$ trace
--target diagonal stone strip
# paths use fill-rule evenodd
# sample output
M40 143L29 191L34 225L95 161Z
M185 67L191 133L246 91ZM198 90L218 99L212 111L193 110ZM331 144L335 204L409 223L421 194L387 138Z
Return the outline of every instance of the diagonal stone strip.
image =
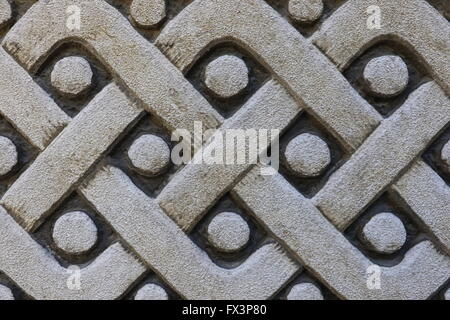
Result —
M233 191L250 209L258 220L265 224L276 237L278 241L291 249L297 258L313 273L331 288L338 296L348 299L427 299L443 283L450 277L450 258L446 255L438 252L430 241L421 242L408 252L401 263L393 267L381 267L381 290L370 290L367 285L368 273L368 267L374 264L357 249L334 227L310 201L304 197L279 174L272 176L260 176L260 168L256 167L241 181L237 184Z
M223 7L219 6L215 7L216 16L206 15L200 19L200 14L201 10L206 10L207 1L200 0L190 6L168 24L157 40L157 44L169 57L178 67L185 71L190 67L203 52L213 44L225 40L233 39L250 51L259 59L263 59L268 56L277 54L284 57L284 51L288 52L291 50L285 47L291 45L288 39L277 37L270 37L270 33L279 34L279 31L273 31L267 32L267 26L289 29L290 28L281 17L274 17L270 24L261 22L262 17L268 16L268 13L263 14L259 14L257 19L253 17L254 11L254 7L260 5L255 3L249 11L247 2L243 2L235 5L242 5L238 7L239 14L236 14L234 20L232 18L228 19L228 6ZM189 200L177 199L171 199L169 194L167 198L160 202L162 208L178 222L181 217L200 216L204 207L203 202L198 202L198 208L192 208ZM326 52L326 44L329 48L340 47L345 48L355 46L359 49L353 51L358 52L362 50L363 43L353 43L352 38L347 37L345 33L341 33L340 36L335 36L327 41L322 41L323 45L318 47ZM181 177L173 181L168 187L174 190L183 186L190 186L182 188L184 190L190 190L190 194L196 191L196 187L201 184L186 178L180 183ZM450 217L445 210L435 204L427 199L427 203L430 209L435 215L436 220L443 221L450 223ZM210 183L214 188L205 187L209 181L204 181L203 189L210 191L203 198L205 205L207 202L205 198L208 197L212 201L224 191L217 188L223 180L219 182ZM284 65L276 59L274 59L275 64L280 63L274 67L270 64L274 61L268 60L269 61L259 60L271 70L275 71L290 72L282 69L287 63L283 60ZM334 115L324 113L324 115L330 118L319 118L319 121L324 122L326 127L330 127L341 115L339 112ZM354 141L364 141L371 132L366 132L362 136L352 142L349 141L343 145L348 147L348 151L353 152L359 145ZM431 46L424 51L431 52L439 50L431 55L434 57L441 57L443 53L438 51L443 47L436 47ZM372 115L374 113L367 113L367 122L375 121L377 124L381 122L381 117ZM445 237L438 236L439 241L447 252L450 252L450 247ZM251 21L251 26L243 26L240 20L235 22L243 16L248 16L247 21ZM328 33L320 29L316 37L321 39L327 37ZM341 69L348 63L341 58L336 62ZM437 20L436 23L440 25L439 16L434 11L431 16L432 20ZM390 2L385 4L389 9L402 7ZM331 100L338 105L347 105L344 101L337 100L335 98ZM410 188L414 188L418 187L413 179L409 179ZM253 34L249 38L248 33L249 28L254 32L260 31L257 35ZM438 63L434 58L435 65L440 67L437 71L443 70L442 63ZM299 57L296 62L298 66L303 64L303 57ZM299 81L304 82L302 77L289 79L294 82ZM346 21L353 18L351 14L346 15L346 10L344 13ZM272 10L261 3L260 10ZM321 70L319 70L313 75L308 75L313 78L321 74ZM333 19L334 14L331 18L334 22L333 26L339 23L338 19ZM322 97L327 95L317 91L315 92ZM330 130L335 133L344 130L342 129ZM437 174L433 173L434 177L431 181L438 181L436 178ZM437 235L441 235L445 234L445 230L441 230ZM365 132L362 127L354 132ZM390 27L389 32L394 33L396 29ZM415 37L413 42L417 44L418 39ZM350 59L351 56L343 55L341 56ZM417 14L414 14L412 18L417 19ZM299 56L301 51L297 50L295 51ZM182 173L186 176L190 176L190 173ZM214 31L209 27L215 25ZM370 30L364 30L365 33L370 33ZM280 34L291 34L284 31ZM333 74L334 70L332 71L328 70L328 73ZM443 30L448 30L447 24ZM330 25L329 29L336 29ZM284 41L277 41L277 39L284 39ZM186 206L190 210L183 210ZM317 86L312 86L316 91ZM229 177L229 182L234 180ZM364 10L371 4L367 4ZM408 28L405 25L402 30ZM416 163L422 163L418 159ZM345 26L351 25L348 22ZM340 46L334 43L341 43ZM408 37L413 36L408 33ZM238 169L235 173L237 177ZM196 3L197 7L192 6ZM296 87L294 84L290 87ZM189 227L184 224L183 227ZM433 229L436 230L437 226Z
M255 129L270 127L282 130L288 126L297 114L293 109L296 102L293 97L297 97L297 103L318 116L333 133L350 149L356 148L382 119L367 102L360 97L336 68L326 59L293 28L289 25L263 1L221 1L200 0L194 2L167 25L156 41L158 47L184 72L213 44L234 39L255 55L292 92L292 96L287 93L274 94L274 101L283 98L271 107L276 113L263 111L273 115L267 118L278 125L272 126L263 119L252 124ZM193 163L187 165L178 176L173 179L158 198L158 202L168 215L172 217L183 228L189 229L216 200L234 185L237 180L251 166L216 166L212 169L206 166L199 167ZM236 118L240 115L248 116L242 113L225 122L224 128L242 125L242 120ZM184 190L185 194L198 195L196 198L181 196L174 190ZM281 119L290 113L291 118ZM319 88L328 88L326 93ZM208 177L199 181L198 177Z
M298 266L291 262L289 258L284 253L279 250L268 250L268 248L262 248L257 255L252 255L249 259L249 261L255 261L256 265L256 270L266 269L271 272L271 276L268 278L266 274L262 274L255 271L255 275L253 278L254 283L267 283L258 294L270 295L272 292L277 290L294 272L298 270ZM178 121L182 122L185 121L188 116L186 113L188 108L185 106L181 106L180 110L176 109L170 110L168 117L173 119L169 122L169 127ZM216 125L217 121L209 121L211 114L214 119L214 112L209 112L209 115L205 113L207 111L202 111L199 116L196 120L201 120L206 121L207 129L209 124L213 123L212 127ZM104 41L95 42L98 48L94 49L102 48L106 47L111 44L109 41L111 39L103 39ZM271 268L273 267L265 267L264 260L270 262L270 265L277 265L279 270L286 270L281 273L279 277L277 275L279 271ZM34 223L38 223L39 221L35 219L39 216L39 210L36 210L34 214L35 215L34 222L30 223L31 226ZM96 14L99 15L99 11L96 11L97 7L91 5L90 9ZM242 268L234 272L234 275L242 274L242 272L246 269ZM95 146L86 146L90 151L95 153ZM73 179L73 173L68 173L66 176ZM146 63L151 63L148 60L152 58L150 55L146 56L147 60ZM28 207L26 212L30 213L31 212L33 216L31 207ZM88 37L90 35L83 35L89 38L85 39L81 39L86 41L93 40ZM90 5L91 4L84 1L82 1L78 3ZM108 54L115 53L112 51L107 53L106 55L113 60L114 57L109 57ZM75 176L80 175L82 170L77 171L79 172L75 172ZM264 291L269 287L274 287L274 290L270 289L268 292ZM13 47L17 48L18 44L14 42ZM126 43L120 43L120 38L118 42L122 45L126 45ZM61 134L62 137L69 128ZM162 61L162 65L169 62ZM129 74L125 73L125 77L129 77ZM188 118L185 124L187 124L190 122ZM48 208L48 203L43 205ZM215 268L210 268L213 273ZM209 110L214 110L209 106L208 104ZM24 211L22 210L20 214L23 215ZM66 184L66 187L69 187L70 184ZM107 9L109 10L111 9L108 5ZM148 94L148 90L143 93ZM221 122L220 116L219 118L218 122ZM250 298L252 295L252 293L249 293ZM282 280L278 282L281 276ZM46 32L43 36L47 36ZM131 46L135 46L132 42ZM201 263L205 263L204 261L200 261ZM179 269L177 273L181 273ZM21 62L27 65L24 61ZM177 99L178 102L182 100ZM221 272L226 274L228 272ZM60 166L57 167L61 170ZM53 198L49 203L54 200ZM96 21L99 19L93 19ZM28 67L32 67L29 64ZM229 295L233 297L233 294ZM33 8L37 7L37 5L34 7ZM10 35L13 32L11 31ZM28 12L26 16L28 16ZM128 27L127 25L124 27ZM26 180L24 177L24 181ZM248 271L244 271L246 272L248 273ZM227 281L229 280L231 279L227 279ZM89 48L89 42L88 45ZM148 99L148 97L145 98ZM34 170L37 171L39 170ZM275 249L277 248L272 248ZM203 270L204 271L207 269Z
M239 299L244 291L249 299L258 299L267 298L291 277L299 268L284 252L275 245L261 248L250 257L246 263L235 269L228 270L217 267L169 218L165 218L167 227L163 230L160 224L154 222L162 219L159 215L161 211L157 205L147 206L143 204L150 200L144 196L142 192L129 203L125 201L130 196L126 193L122 194L119 189L129 190L133 188L137 190L123 173L106 177L100 173L95 177L96 199L89 193L83 192L93 204L144 260L172 284L176 290L190 298L218 298ZM4 205L22 219L27 227L36 226L37 219L43 219L43 212L70 190L91 165L100 157L111 141L115 141L124 128L139 115L140 110L131 104L115 85L110 85L96 97L90 105L84 109L38 158L33 164L8 191L2 199ZM267 85L268 91L261 91L261 99L257 98L250 106L246 112L257 112L256 106L268 109L274 106L268 102L280 102L272 98L273 90L282 90L281 86L277 86L272 81ZM168 242L173 243L174 260L165 261L161 256L165 256L169 247ZM143 240L143 235L150 230L158 230L154 238ZM205 283L200 287L195 287L191 281L195 274L198 283L200 279ZM166 232L171 241L158 242L154 239L164 239L159 232ZM290 112L297 114L300 110L294 102ZM31 188L27 199L22 192L24 188ZM196 257L198 267L192 267L192 257ZM137 232L136 225L143 227L147 231ZM190 264L190 273L179 272L185 269ZM51 189L51 193L44 196L39 193L49 191L45 188ZM133 216L122 215L129 210L133 211ZM154 211L155 218L150 220L149 211ZM111 188L118 192L110 197ZM101 137L109 140L101 145ZM114 206L114 202L120 202L120 208ZM185 252L182 260L179 252ZM89 137L96 139L94 144ZM41 187L43 182L49 185ZM207 285L210 291L204 291ZM135 207L142 202L142 207ZM111 114L113 118L106 120ZM130 223L129 219L137 220ZM290 114L286 119L292 119ZM248 118L252 122L255 118ZM84 158L87 153L90 157Z
M312 36L312 42L318 46L341 70L346 68L360 53L380 40L393 39L402 43L413 50L430 72L433 78L450 94L450 66L449 62L450 48L448 42L450 38L450 26L447 20L428 3L423 0L378 0L374 1L362 0L349 0L343 5L329 18L324 22L319 31ZM382 15L382 27L378 29L367 29L367 8L372 5L379 5Z
M112 167L106 167L97 172L81 191L88 201L110 222L112 226L139 255L146 262L179 293L184 297L190 299L267 299L295 274L298 267L284 252L277 244L267 244L260 248L238 267L231 269L224 269L212 262L205 252L196 246L182 230L164 213L156 203L135 186L122 170Z
M116 85L112 84L104 88L70 123L67 127L37 158L33 163L8 190L1 200L0 203L19 220L26 230L31 230L38 225L40 220L44 219L48 213L74 189L76 185L84 176L91 166L97 162L128 126L136 120L142 111L128 100Z
M4 272L29 295L39 300L56 299L70 300L77 299L103 299L108 300L118 298L139 276L145 272L145 268L118 243L112 245L95 259L92 263L80 270L80 289L70 288L68 285L72 272L62 266L24 230L20 227L4 209L0 206L0 250L1 254L0 269Z
M197 153L192 162L179 172L159 194L157 201L169 216L184 230L191 230L202 216L222 196L253 166L247 163L241 164L219 165L215 164L209 165L204 163L200 165L196 164L197 158L207 154L211 154L210 148L214 148L214 144L206 144L204 148ZM230 119L225 122L215 135L224 135L227 129L271 129L283 131L300 113L301 109L289 93L275 80L270 80ZM276 139L278 135L270 138Z
M250 209L261 223L267 226L281 242L294 251L296 257L340 296L349 299L425 299L450 277L450 258L436 251L431 242L422 242L407 253L402 263L392 268L383 268L382 276L384 280L383 290L374 292L368 289L365 282L367 278L366 271L368 266L373 264L346 240L322 214L314 205L316 198L311 201L303 198L280 174L272 178L259 176L259 167L255 167L232 190ZM431 115L441 110L439 117L444 124L448 122L442 114L450 107L446 96L436 83L428 83L417 90L403 106L389 119L384 122L366 142L376 144L380 141L388 143L390 134L397 133L396 138L411 132L402 126L408 125L408 120L414 122L425 117L415 114L431 111ZM377 148L369 145L369 151L358 157L358 151L347 163L354 161L358 167L346 172L349 176L356 170L355 178L344 182L341 175L331 186L343 191L337 198L344 199L354 196L355 190L359 191L365 180L364 174L375 174L376 179L385 173L374 171L371 152ZM382 146L389 151L387 158L393 162L393 172L404 169L399 159L407 162L416 159L414 154L401 155L395 151L395 143ZM334 207L327 212L333 213L341 209L334 219L342 217L351 208L346 200L335 203L329 200L329 205ZM403 194L409 193L410 198L417 194L417 190L411 190L407 180L408 172L399 182L399 188ZM428 125L421 137L420 132L415 131L422 144L431 139L425 135L436 135L436 127ZM400 148L414 153L415 135L404 140ZM445 203L446 199L442 199L443 203L438 202L435 206L448 211ZM374 193L374 190L365 190L357 196L366 199L366 193ZM445 189L439 190L433 197L445 194L448 188L445 184ZM438 233L436 236L445 240L449 234ZM424 218L433 219L433 214L423 213ZM418 207L419 198L411 203ZM370 186L374 185L376 190L377 181L371 181ZM363 163L358 162L363 158L370 159ZM418 213L425 211L424 207L419 207ZM432 274L428 269L430 265L434 266ZM426 276L422 276L418 270L423 270ZM360 150L364 150L367 144L363 144ZM347 274L354 275L349 281ZM388 174L388 184L392 180ZM431 109L423 110L424 105ZM346 170L345 165L339 170ZM298 229L299 224L304 227Z
M63 127L69 123L70 119L38 85L33 80L26 71L22 68L0 47L0 74L5 75L0 78L0 86L2 89L2 96L0 100L0 114L4 116L9 122L13 123L19 132L34 146L42 151L54 136L55 137ZM44 128L41 124L45 124Z
M374 129L382 118L351 86L330 61L324 56L263 0L196 0L167 24L155 43L179 69L185 71L206 51L214 45L224 41L234 41L253 54L256 59L269 70L304 108L320 119L323 124L349 149L358 147Z
M118 81L122 83L142 101L152 114L160 118L170 129L185 128L192 130L194 121L202 121L206 129L216 127L223 119L190 84L183 76L157 49L134 30L125 18L103 0L90 1L78 0L76 1L50 1L35 4L7 35L3 44L21 63L31 70L35 70L55 48L66 39L79 39L107 65L112 73L118 75ZM35 198L41 199L41 207L32 205L29 198L26 206L20 198L7 202L10 197L15 198L20 196L7 195L4 199L7 207L13 209L19 221L26 221L25 227L32 229L46 211L50 210L63 194L60 190L50 198L40 197L38 193L47 192L42 188L35 188ZM79 5L84 17L82 31L70 31L65 25L66 7L74 4ZM28 46L28 44L37 42L39 46ZM16 189L12 188L11 194L20 188L18 184ZM36 17L46 17L46 19L36 19ZM131 67L138 64L139 68ZM60 24L60 29L54 26ZM121 52L119 58L116 52ZM55 31L49 33L50 29Z
M331 176L327 183L313 199L313 203L340 229L344 230L372 200L377 198L421 153L433 139L447 124L450 120L450 101L437 83L430 82L422 86L409 96L404 105L389 118L384 120L376 130L342 167ZM335 201L339 198L343 201Z
M79 270L83 282L80 290L69 290L67 283L71 273L57 262L8 216L2 207L1 211L2 227L0 247L3 257L1 261L0 269L3 271L31 296L38 299L113 299L120 296L146 269L119 244L114 244L107 249L88 266ZM0 49L0 72L5 76L1 77L0 84L6 95L0 102L0 113L8 119L30 143L41 150L58 134L60 130L70 122L70 118L62 111L17 63L10 58L3 49ZM48 190L34 184L47 181L43 176L24 184L32 191L25 194L22 189L15 195L11 188L9 194L14 199L9 203L14 206L15 200L36 210L38 204L53 205L46 202L50 198L37 194L36 190L47 192ZM29 215L15 215L28 229L32 228L37 220L41 218L44 211L28 211ZM109 98L115 100L119 92L117 88L113 87ZM58 190L58 192L65 192L68 190ZM104 99L104 103L112 102ZM46 166L45 160L41 165ZM34 199L33 195L39 196ZM26 89L24 93L19 93Z
M223 119L194 88L155 46L142 37L118 11L103 0L51 0L38 2L28 10L26 14L16 23L3 40L3 47L31 72L35 71L57 47L66 41L78 41L87 47L107 68L114 75L119 84L125 87L128 93L142 102L145 109L159 119L170 130L181 128L193 130L194 121L203 121L205 128L216 128ZM82 27L78 30L70 30L66 26L67 14L65 9L74 4L80 8Z
M374 3L366 1L353 0L348 2L332 15L312 37L312 41L333 60L341 71L347 67L358 53L362 52L377 41L393 38L405 44L418 56L428 70L450 96L450 68L450 47L445 44L450 37L450 27L447 21L427 3L421 0L408 1L407 6L401 1L377 1L383 13L382 18L384 22L382 29L369 29L363 24L354 24L355 19L361 19L365 16L367 7ZM400 178L401 186L394 184L393 188L414 210L419 219L436 237L442 248L450 255L450 244L448 236L448 227L450 223L450 216L449 212L450 194L447 187L442 185L442 178L421 160L417 159L411 170L404 175L408 178ZM421 196L421 205L416 204L418 197L413 196L411 190L415 190L414 194L419 195L430 194L430 190L437 192L434 196L425 197ZM398 16L401 14L407 16L399 21ZM427 19L423 19L423 12L427 12ZM432 223L437 220L441 223ZM436 197L440 201L435 201Z
M93 204L144 260L172 284L176 290L187 297L203 299L217 295L217 299L237 299L242 297L242 292L255 299L267 298L291 277L299 268L281 249L274 245L262 248L251 256L245 264L236 269L219 269L168 217L170 232L163 228L154 221L162 220L159 216L160 208L156 205L140 207L127 202L127 193L121 194L118 189L137 190L123 173L113 175L103 178L104 174L100 173L95 177L96 198L84 191L83 192ZM86 143L88 137L85 131L83 137L73 137L70 128L79 133L80 123L85 117L79 114L71 123L38 158L32 166L21 176L20 185L17 181L8 191L2 200L6 204L16 204L26 200L20 192L14 192L13 187L19 185L16 190L22 190L31 184L33 196L42 189L32 186L33 182L40 183L44 180L51 180L52 174L46 179L29 178L35 174L45 173L47 169L43 166L64 170L69 169L68 173L59 173L56 177L63 175L66 179L57 180L61 184L51 193L62 192L68 188L73 189L74 182L67 180L74 174L73 179L79 177L92 162L103 154L98 148L98 137L111 130L106 130L99 124L104 123L112 126L116 134L123 131L123 127L139 114L139 110L128 102L121 92L118 98L119 91L114 85L110 85L103 96L95 98L110 103L100 106L93 102L91 109L98 113L92 116L87 106L83 111L94 118L87 124L95 130L96 144ZM38 206L48 207L57 197L48 199L52 194L42 200L31 197L27 210L20 211L15 207L10 210L18 213L18 217L24 219L32 212L36 216L30 219L26 226L36 226L37 218L42 219L42 208ZM143 242L142 235L154 229L167 231L169 236L173 236L169 241L179 249L173 251L177 262L161 260L161 255L167 253L168 242L156 242L154 237ZM250 106L246 112L256 112L255 107L270 109L274 106L266 101L279 102L272 97L273 90L282 90L281 86L276 86L272 81L267 84L268 91L260 91L261 99L257 98ZM187 274L179 270L185 270L188 263L192 264L192 256L198 263L196 277L205 281L201 288L192 285L193 270ZM92 156L91 161L82 160L85 166L74 166L66 161L80 161L74 152L84 145ZM98 114L105 114L113 113L119 123L115 123L111 120L106 121ZM143 203L144 195L140 191L139 197L131 199L132 203ZM136 234L136 224L146 228L146 232ZM301 111L294 102L290 111L297 113ZM150 210L155 210L155 219L150 219L149 214ZM186 252L184 259L180 258L179 250ZM110 133L108 137L115 141L117 137ZM54 188L55 181L49 181L49 187ZM114 202L120 202L121 208L114 207ZM156 239L163 239L160 233L156 233ZM118 193L108 197L112 189ZM132 210L133 216L122 214ZM203 286L208 286L211 291L207 293ZM167 276L165 270L172 270ZM73 156L67 157L63 151ZM86 151L82 151L82 155L86 156ZM145 196L145 202L151 201ZM100 123L93 120L98 118ZM73 171L77 167L80 171ZM31 205L37 203L36 208ZM105 101L102 97L108 97ZM141 215L137 216L138 211Z
M210 25L214 25L214 19L209 20L201 19L191 19L196 16L197 12L191 5L190 10L186 10L170 23L162 33L157 43L172 59L179 67L187 69L204 50L206 50L211 43L216 43L222 39L233 39L255 54L258 58L262 56L257 52L246 42L238 38L241 34L233 28L240 23L231 24L227 24L227 21L223 21L216 27L220 30L214 36L210 36L213 32L209 27L205 29L205 24ZM226 16L225 10L216 10L217 15L221 15ZM240 9L239 14L246 14L251 16L251 13ZM193 40L199 38L203 39L203 43L200 44ZM259 41L265 36L260 35L253 38ZM266 28L259 28L267 34ZM265 48L272 48L266 42ZM284 231L289 232L296 233L294 230ZM445 243L445 239L440 239L441 242ZM185 34L184 30L191 30ZM361 142L367 137L363 136ZM201 32L206 29L209 32ZM186 39L190 39L189 41L183 42ZM355 148L350 148L351 152ZM198 214L202 214L200 209ZM295 224L290 224L290 226L295 226ZM201 3L198 0L196 3Z
M437 174L427 165L421 161L414 164L396 183L393 188L408 205L430 231L430 234L434 235L438 240L444 244L448 254L450 255L450 219L450 189L443 179Z
M211 298L222 299L237 299L242 298L243 291L247 299L259 299L268 298L300 268L276 245L265 246L256 252L240 267L228 270L217 267L170 219L163 216L159 207L153 204L149 207L146 203L153 202L134 186L125 174L112 169L106 177L103 171L95 175L93 185L82 192L93 205L152 268L173 285L175 290L186 297L201 299ZM70 127L79 128L79 124L75 125L80 115L61 133L41 156L50 150L49 156L61 156L62 160L73 159L65 157L62 153L50 149L55 146L64 146L68 143L79 147L85 143L86 137L83 138L83 142L73 140L68 132ZM106 110L115 114L123 121L123 125L139 112L129 112L128 118L122 115L128 111L123 105L125 97L119 99L113 94L105 92L105 96L110 97L126 110L119 112L113 107L105 105ZM5 196L7 203L17 203L20 193L11 193L17 197ZM57 168L55 160L43 158L42 163ZM61 169L73 169L72 164L63 163ZM64 179L60 183L71 188L73 184ZM131 198L127 192L121 190L133 190L137 195ZM92 126L98 130L104 131L93 120ZM174 255L162 260L172 248ZM113 125L117 133L124 129L119 126ZM152 238L142 238L152 230ZM19 190L25 187L28 179L23 178L23 185ZM200 285L195 285L192 279L194 275ZM292 112L300 112L294 103ZM181 272L189 265L190 273ZM30 174L47 171L35 169ZM38 217L42 210L34 210ZM267 86L271 88L275 85L271 82ZM263 97L269 99L268 91ZM132 216L122 213L133 212ZM63 192L61 185L58 192ZM35 202L46 203L37 199ZM117 87L111 85L115 92ZM27 217L22 213L19 217ZM37 169L43 165L36 165ZM140 230L137 225L145 229ZM102 109L97 106L95 110ZM100 119L97 115L94 119ZM30 183L36 180L30 179ZM30 207L26 212L34 208ZM91 148L91 144L86 145Z
M75 179L80 175L84 175L84 170L96 161L97 152L103 155L101 140L103 134L104 140L115 139L117 127L131 115L135 118L141 111L130 104L115 85L109 85L80 114L58 138L38 158L33 164L6 193L2 199L2 205L10 209L14 216L29 230L36 226L50 207L54 206L59 199L53 198L55 193L66 194L72 187L65 179L59 180L59 174ZM70 290L67 284L71 274L68 269L61 266L47 251L38 244L0 207L0 251L2 255L0 262L0 268L28 294L37 299L116 299L146 270L144 266L118 243L111 245L88 266L80 269L81 285L79 290ZM60 114L52 108L53 102L45 109L36 104L37 116L35 125L23 131L25 138L32 141L34 137L46 137L46 141L41 141L45 145L53 136L45 134L57 134L50 119L54 113ZM20 70L17 81L24 88L35 83L22 75ZM15 115L26 113L29 106L19 103L15 110L9 109ZM90 157L80 159L81 155L85 156L86 146L96 145L97 149L91 149ZM64 164L60 167L61 172L50 163L55 159ZM42 96L37 96L36 103L47 100ZM85 134L75 137L79 129L78 124ZM90 116L103 116L92 120ZM106 122L105 116L113 114ZM106 128L110 131L98 132ZM89 132L93 134L89 141ZM35 90L41 95L41 91ZM76 165L70 163L75 161Z

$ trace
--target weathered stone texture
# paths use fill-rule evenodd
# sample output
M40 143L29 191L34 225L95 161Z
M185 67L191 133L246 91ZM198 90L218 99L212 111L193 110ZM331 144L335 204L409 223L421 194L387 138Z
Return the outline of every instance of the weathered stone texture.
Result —
M450 299L450 8L445 0L69 0L0 0L0 299L132 299L141 300L192 299L277 299L300 300L345 299ZM276 174L266 175L264 166L253 163L198 164L216 148L213 142L230 129L260 129L279 130L270 138L272 154L279 139L280 166ZM204 129L218 129L210 139L193 140L196 153L191 162L183 165L172 163L171 153L176 147L170 136L177 128L193 134L199 121Z

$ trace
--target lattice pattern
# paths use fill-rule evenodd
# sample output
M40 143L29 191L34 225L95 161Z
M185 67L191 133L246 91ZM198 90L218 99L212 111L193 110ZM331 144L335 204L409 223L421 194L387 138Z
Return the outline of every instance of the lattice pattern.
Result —
M29 8L2 0L0 7L0 22L5 30L0 51L0 113L4 122L0 127L2 150L0 169L4 169L0 215L0 297L26 298L45 299L187 298L192 299L340 298L345 299L422 299L445 296L450 276L450 202L448 145L450 114L450 24L443 16L425 0L379 0L315 1L307 15L289 1L235 0L150 1L151 11L138 1L70 0L40 0ZM206 128L233 129L278 129L286 150L285 165L275 176L262 176L259 165L199 165L192 162L180 168L168 164L167 134L180 127L193 132L195 121L201 121ZM360 66L388 51L404 58L389 61L402 77L377 80L379 68L366 68L363 75ZM297 148L304 143L324 150L308 165L293 167ZM367 28L367 8L375 3L382 12L382 28ZM360 82L363 76L375 91L398 86L397 92L371 98ZM81 28L67 27L68 7L81 10ZM368 270L379 264L381 288L368 286ZM223 224L239 230L231 240L213 232ZM68 284L75 264L79 266L80 285L75 289ZM160 146L151 158L142 158L140 152L149 143ZM239 72L222 77L221 64L236 65ZM392 225L396 237L378 237L387 224ZM208 63L205 86L197 77ZM232 77L237 81L222 87L215 82ZM207 141L199 152L211 152ZM224 111L228 104L236 109ZM391 100L402 90L404 95ZM70 59L75 54L85 58ZM57 62L52 73L47 70ZM310 171L314 177L303 177Z

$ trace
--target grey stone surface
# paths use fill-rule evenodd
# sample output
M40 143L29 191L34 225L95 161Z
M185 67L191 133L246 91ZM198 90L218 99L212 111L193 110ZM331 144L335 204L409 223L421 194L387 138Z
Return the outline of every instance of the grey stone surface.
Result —
M300 283L292 287L287 297L288 300L324 300L323 296L319 288L317 288L314 284L308 283Z
M162 173L165 168L167 168L170 162L170 149L166 142L160 137L153 135L143 135L134 141L128 152L128 157L131 163L136 169L144 174L152 176Z
M67 57L57 62L51 74L51 83L57 90L64 94L76 96L89 88L92 84L93 73L88 61L80 57Z
M129 101L116 85L112 84L102 90L49 146L39 156L30 167L15 183L1 199L1 204L19 218L27 229L32 229L48 213L49 209L60 201L62 196L68 192L98 160L127 126L137 118L141 111Z
M407 233L402 221L393 214L385 212L386 213L380 213L371 218L363 228L362 231L362 235L364 239L372 249L378 252L387 254L396 252L398 250L403 246L406 241Z
M0 82L2 90L2 99L0 99L0 107L2 116L10 120L21 134L34 146L43 150L52 139L68 123L70 119L46 93L39 85L35 83L30 75L23 69L0 47L0 73L7 76L0 77Z
M236 213L228 212L223 212L214 217L208 226L207 232L209 241L220 251L231 252L237 251L243 248L248 242L250 234L250 230L246 221Z
M352 244L346 238L314 205L311 201L302 195L279 174L272 176L261 176L259 168L255 168L237 185L233 191L248 207L283 244L295 252L297 259L307 265L320 275L324 282L334 290L339 297L347 299L424 299L434 293L440 285L449 278L450 258L442 253L429 241L422 241L407 252L402 261L394 266L390 267L378 266L382 276L382 290L373 290L367 284L368 268L373 267L374 263Z
M228 98L238 94L240 92L247 86L249 81L248 76L248 69L244 62L240 59L233 56L227 55L218 58L210 63L206 68L205 73L205 84L214 93L223 98Z
M83 212L79 211L73 211L65 214L56 221L53 230L53 239L58 247L66 252L74 254L81 254L91 249L97 241L97 228L91 218Z
M0 0L0 299L269 299L447 299L450 274L450 190L449 186L450 58L448 7L442 1L414 0L279 1L269 0L123 0ZM199 161L215 150L214 140L231 129L276 129L269 152L278 152L274 143L279 138L282 155L278 173L264 175L266 167L252 163L219 163L207 165ZM220 129L207 138L196 139L193 160L183 165L170 163L171 133L178 128L192 134L198 120L205 129ZM380 29L368 26L374 3L381 9Z
M450 89L450 68L447 62L450 51L450 47L446 44L450 35L449 22L426 1L420 0L397 0L393 6L391 0L377 0L377 5L381 9L383 20L382 28L367 28L367 21L368 17L367 10L370 5L367 0L348 1L335 12L321 27L319 31L313 35L312 40L340 69L346 68L356 55L369 44L380 39L394 38L398 43L405 42L411 47L417 56L426 61L428 71L447 93ZM429 19L422 19L425 15ZM436 46L437 42L443 45Z
M11 140L6 137L0 136L0 176L4 175L10 172L15 165L17 164L18 160L18 155L16 146L14 144Z
M151 284L146 284L146 285L139 289L135 296L135 300L168 300L168 296L165 290L159 286L155 284L149 283Z
M450 206L450 189L447 183L427 165L423 162L419 162L412 166L408 172L402 176L393 188L405 202L406 201L413 211L423 222L426 226L438 240L442 245L442 249L450 255L450 217L448 214L448 209Z
M312 22L318 19L322 14L324 9L324 5L322 0L290 0L288 4L288 9L289 13L296 21L303 22Z
M162 211L157 203L137 188L121 170L113 167L107 167L99 171L94 178L83 188L82 193L88 200L111 224L129 245L133 247L142 259L153 268L159 270L161 277L175 286L182 297L190 299L266 299L294 274L298 270L298 266L289 258L279 246L273 243L266 244L257 250L240 265L232 269L220 267L200 248ZM123 214L133 207L133 215ZM188 266L190 272L179 272ZM243 298L242 292L248 292Z
M142 27L151 27L157 25L166 15L166 5L164 0L132 0L130 8L130 14L132 18L136 24Z
M330 163L331 159L330 151L326 143L318 137L308 133L304 133L296 137L290 141L286 149L285 154L287 165L295 172L306 177L312 177L320 175Z
M0 236L3 241L0 244L0 249L2 253L2 259L0 259L0 269L5 273L24 291L33 298L41 300L70 300L91 299L95 300L100 299L108 300L117 298L126 290L145 272L145 268L136 258L131 255L118 243L113 244L96 257L88 266L72 269L63 267L48 251L48 249L41 246L22 228L13 219L4 209L0 208ZM73 272L78 272L80 282L78 287L77 281L69 282L71 275L77 275Z
M364 141L363 137L370 133L377 125L381 117L365 100L360 97L333 64L296 30L292 27L275 11L263 1L241 1L237 0L225 1L195 1L189 8L172 20L157 39L156 44L181 70L187 69L203 51L205 47L230 39L239 39L240 45L252 52L257 52L257 59L264 65L269 66L274 75L299 104L322 119L325 126L330 129L347 148L356 147ZM243 16L252 17L244 20Z
M12 16L12 12L11 7L8 1L6 0L1 0L0 3L0 26L2 26L8 22L11 18Z
M356 152L329 180L326 185L314 198L314 202L322 212L338 226L343 229L351 223L366 205L384 188L407 166L413 163L415 159L428 145L427 141L432 140L446 125L450 119L450 100L436 83L430 82L422 86L409 96L405 104L390 117L384 121ZM334 200L346 198L345 204ZM426 112L422 106L427 105Z
M186 230L192 229L210 207L214 203L219 199L235 180L252 166L248 163L231 165L197 165L195 158L183 168L168 184L156 199L164 211L177 222L180 227ZM275 80L271 80L258 90L237 112L232 118L225 121L220 129L216 134L222 134L228 129L257 129L261 128L283 130L302 110L289 93ZM211 145L207 145L195 156L199 157L210 152ZM276 108L283 105L283 109Z
M12 292L10 288L6 287L7 286L0 285L0 300L14 300L14 297Z
M367 84L368 88L373 94L384 97L391 97L400 94L405 89L408 84L409 78L408 69L401 57L395 56L383 56L370 60L364 70L363 77Z
M448 171L450 171L450 141L446 143L442 149L441 154L441 158L444 163L445 164Z

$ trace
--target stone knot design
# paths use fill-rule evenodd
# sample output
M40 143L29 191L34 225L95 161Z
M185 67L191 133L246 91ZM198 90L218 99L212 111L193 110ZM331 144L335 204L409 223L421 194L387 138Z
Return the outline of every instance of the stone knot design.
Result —
M12 23L13 11L7 1L0 1L0 27L7 28L0 50L0 194L0 299L8 299L228 299L409 299L446 298L450 276L450 206L449 169L450 77L450 22L425 0L376 1L382 13L382 28L367 28L369 0L347 0L338 5L328 1L287 1L283 11L270 0L194 0L187 5L182 1L131 1L129 8L115 7L115 0L42 0L21 11L16 23ZM281 169L273 176L263 176L259 165L248 164L200 165L191 162L180 167L170 163L170 132L180 128L193 132L195 122L201 122L205 129L273 129L279 132ZM212 140L206 140L198 153L208 153ZM370 282L378 275L378 286Z

